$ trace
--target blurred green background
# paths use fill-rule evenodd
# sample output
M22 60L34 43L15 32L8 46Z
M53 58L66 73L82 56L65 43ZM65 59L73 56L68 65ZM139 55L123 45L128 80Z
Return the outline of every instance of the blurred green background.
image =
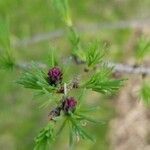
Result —
M149 21L150 15L149 8L150 10L150 0L75 0L69 0L74 25L85 30L84 32L80 32L82 40L85 44L96 39L99 39L108 43L110 47L111 58L107 58L115 60L113 61L126 62L127 57L128 55L128 60L132 60L134 55L133 51L130 51L130 44L132 44L133 36L139 29L136 29L128 27L123 28L113 27L113 23L117 23L121 21L125 21L127 25L132 21L136 21L141 23ZM39 42L26 44L24 46L21 42L34 37L40 36L40 37L48 33L64 28L64 24L59 19L51 4L51 0L0 0L0 18L9 18L11 35L11 41L14 46L14 55L17 57L18 61L24 61L26 62L32 60L45 62L50 45L55 46L59 49L58 52L59 56L68 56L70 49L66 35L55 38L48 38ZM42 127L47 123L47 115L49 111L49 108L40 110L39 105L42 100L33 97L32 91L24 89L13 82L19 77L19 71L0 71L0 150L33 150L34 138ZM88 141L80 141L75 149L80 150L109 150L109 140L108 136L109 128L109 122L115 115L115 109L113 104L115 100L115 97L102 97L93 95L95 99L88 97L88 101L98 101L101 108L97 115L106 120L106 124L97 126L90 126L89 131L95 135L97 140L94 144ZM54 146L54 149L62 150L67 148L68 141L66 132L64 132ZM123 27L123 24L119 25ZM75 68L74 72L77 72Z

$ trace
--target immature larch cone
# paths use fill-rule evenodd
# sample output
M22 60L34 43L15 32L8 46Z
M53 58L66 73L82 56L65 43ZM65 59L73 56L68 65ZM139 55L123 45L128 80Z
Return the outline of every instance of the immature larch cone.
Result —
M62 76L63 74L60 68L58 67L53 67L53 68L49 70L48 75L49 82L51 85L55 85L55 86L60 83L62 82Z
M74 112L75 108L76 108L77 102L73 97L68 97L70 98L66 98L66 99L63 103L63 110L65 113Z

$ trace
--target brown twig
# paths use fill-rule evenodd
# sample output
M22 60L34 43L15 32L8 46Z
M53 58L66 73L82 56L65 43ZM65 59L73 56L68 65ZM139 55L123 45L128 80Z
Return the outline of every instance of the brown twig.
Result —
M108 62L107 63L108 67L111 67L109 68L113 67L114 68L114 72L115 71L128 74L139 74L144 75L142 74L149 75L150 75L150 68L142 66L139 66L137 67L125 64L118 63ZM23 62L25 63L20 63L16 65L17 68L25 70L25 69L29 68L31 63L27 63ZM48 67L47 65L39 62L36 63L40 66L38 67L44 68Z
M108 22L104 23L102 23L86 24L86 26L80 24L76 26L77 30L81 33L98 32L96 31L104 29L111 30L121 29L132 28L136 28L140 29L145 27L145 26L149 27L150 23L150 22L149 18L147 18L143 20L132 20L120 21L112 23ZM41 42L49 40L52 40L56 38L62 37L64 34L65 33L63 29L58 29L60 30L53 31L46 33L40 33L32 37L23 39L15 43L14 42L14 47L24 47Z

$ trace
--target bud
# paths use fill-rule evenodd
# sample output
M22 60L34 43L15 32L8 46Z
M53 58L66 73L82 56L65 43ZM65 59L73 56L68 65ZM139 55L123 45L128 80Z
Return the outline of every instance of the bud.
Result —
M62 76L63 74L60 68L56 67L55 67L51 69L50 69L48 73L48 76L49 82L51 85L55 85L55 86L60 83L62 82Z
M68 98L67 97L63 103L63 108L62 108L65 113L68 113L69 111L74 112L77 104L77 101L72 97Z
M54 108L51 112L50 112L48 116L49 116L49 120L52 120L56 117L60 116L61 108L59 107Z

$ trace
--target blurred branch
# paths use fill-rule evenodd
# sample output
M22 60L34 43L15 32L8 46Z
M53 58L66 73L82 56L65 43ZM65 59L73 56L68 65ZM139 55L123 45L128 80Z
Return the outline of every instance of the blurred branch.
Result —
M150 68L146 67L140 66L137 67L125 64L117 63L109 62L107 63L108 67L112 68L111 67L115 68L114 69L114 71L122 73L131 74L139 74L150 75ZM15 66L19 69L23 69L24 70L29 68L31 63L28 63L22 62L18 64ZM48 67L47 65L39 62L35 62L39 65L40 68L44 68Z
M117 29L136 28L141 28L149 27L150 23L150 20L148 19L144 19L146 20L138 20L126 21L122 21L114 23L101 23L85 25L78 25L77 28L80 33L92 32L96 32L101 29L112 29L110 30ZM42 33L34 36L30 38L28 38L21 40L14 44L15 47L23 47L34 44L44 41L48 40L52 40L56 38L60 38L64 33L65 31L62 29L47 33ZM135 67L130 65L117 63L109 62L108 65L110 67L114 67L114 71L130 74L143 74L150 75L150 68L142 67L144 66ZM30 65L30 63L20 63L15 66L20 69L25 69L29 67ZM46 66L45 64L39 63L38 63L41 68L45 68Z
M114 67L114 70L118 72L130 74L139 74L150 75L150 68L146 67L140 66L137 67L125 64L117 63L109 62L108 65L108 67Z
M28 62L20 62L16 64L15 63L15 67L18 69L25 70L30 68L32 63L30 62L26 63ZM41 68L45 68L48 66L46 64L39 62L34 62Z
M135 28L142 28L149 27L150 23L150 21L149 19L145 19L143 20L136 20L126 21L122 21L111 23L105 22L107 23L100 23L90 24L86 24L86 26L81 24L79 24L76 26L77 30L81 33L97 32L99 30L106 29L113 30L118 29ZM19 41L14 44L15 47L23 47L34 44L38 43L43 41L52 40L56 38L58 38L64 35L64 30L62 29L58 29L60 30L52 31L54 32L42 33L38 34L30 38L27 38Z
M44 41L50 40L61 37L64 33L64 30L60 30L62 29L55 31L51 32L53 31L46 33L41 33L34 36L30 38L27 38L19 41L14 44L14 47L23 47L34 44Z

